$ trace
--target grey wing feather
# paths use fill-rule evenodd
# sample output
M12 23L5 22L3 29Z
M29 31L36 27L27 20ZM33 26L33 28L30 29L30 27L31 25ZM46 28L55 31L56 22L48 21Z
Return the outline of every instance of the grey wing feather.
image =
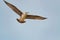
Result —
M33 15L27 15L26 19L34 19L43 20L48 18L46 18L41 16Z
M21 16L22 14L22 12L17 8L13 5L9 3L4 0L5 3L15 12L19 15Z

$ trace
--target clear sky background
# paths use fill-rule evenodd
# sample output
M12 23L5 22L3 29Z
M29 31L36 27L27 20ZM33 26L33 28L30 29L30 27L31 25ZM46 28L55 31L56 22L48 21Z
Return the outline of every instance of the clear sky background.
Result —
M0 0L0 40L60 40L60 0L7 0L5 1L9 2L14 5L18 8L24 12L27 11L25 12L30 12L27 14L39 15L43 16L49 18L47 19L42 21L41 19L41 21L37 20L26 20L26 23L22 24L18 22L17 21L16 19L20 17L8 7L3 1L4 0Z

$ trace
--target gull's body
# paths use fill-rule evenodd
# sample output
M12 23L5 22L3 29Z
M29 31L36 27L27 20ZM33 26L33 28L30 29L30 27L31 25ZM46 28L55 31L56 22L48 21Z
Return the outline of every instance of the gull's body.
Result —
M24 13L17 8L13 5L9 3L4 0L4 1L13 11L17 13L20 17L21 18L17 19L18 22L23 23L25 22L25 19L35 19L42 20L47 19L45 17L34 15L28 15L26 12Z

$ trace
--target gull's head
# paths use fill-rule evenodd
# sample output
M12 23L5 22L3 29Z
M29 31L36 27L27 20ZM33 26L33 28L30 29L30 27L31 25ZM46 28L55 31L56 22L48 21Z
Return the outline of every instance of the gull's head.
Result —
M23 14L27 15L29 12L23 12Z

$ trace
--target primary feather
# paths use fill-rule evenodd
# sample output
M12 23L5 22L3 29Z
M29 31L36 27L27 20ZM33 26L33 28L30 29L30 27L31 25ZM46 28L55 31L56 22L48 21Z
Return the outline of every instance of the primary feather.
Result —
M48 18L46 18L41 16L33 15L27 15L28 16L25 18L29 19L34 19L43 20Z
M15 12L19 15L20 15L21 17L22 13L18 8L13 5L9 3L4 0L5 3Z

